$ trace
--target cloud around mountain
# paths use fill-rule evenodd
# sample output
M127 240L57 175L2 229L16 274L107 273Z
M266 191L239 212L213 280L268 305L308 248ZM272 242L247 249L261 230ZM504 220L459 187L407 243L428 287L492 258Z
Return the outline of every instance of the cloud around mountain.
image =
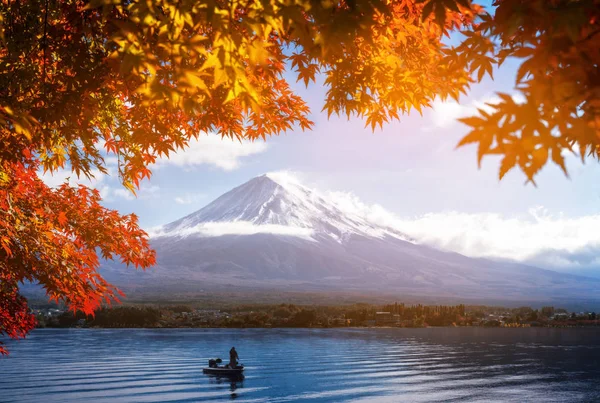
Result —
M309 240L312 240L313 230L309 228L272 224L264 224L260 225L247 221L236 221L234 222L210 222L202 223L189 227L182 228L172 231L166 232L160 227L149 230L149 235L153 238L157 238L165 236L173 236L186 237L192 235L197 235L205 237L214 237L228 235L243 235L266 234L293 236Z
M575 217L568 217L561 213L553 215L542 206L531 207L525 214L517 216L508 216L495 213L468 213L452 211L432 213L411 217L404 217L390 212L378 204L370 205L363 203L352 193L336 192L329 192L330 196L340 208L349 213L361 215L371 222L388 225L409 235L419 242L473 257L481 257L503 259L511 259L546 268L578 272L600 277L600 230L600 214Z

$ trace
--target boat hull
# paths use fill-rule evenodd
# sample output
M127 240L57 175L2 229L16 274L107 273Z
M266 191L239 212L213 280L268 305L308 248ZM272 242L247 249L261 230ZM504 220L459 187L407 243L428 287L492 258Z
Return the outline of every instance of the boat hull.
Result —
M207 374L220 375L224 375L233 376L242 375L244 370L244 368L231 368L217 367L215 368L203 368L203 373Z

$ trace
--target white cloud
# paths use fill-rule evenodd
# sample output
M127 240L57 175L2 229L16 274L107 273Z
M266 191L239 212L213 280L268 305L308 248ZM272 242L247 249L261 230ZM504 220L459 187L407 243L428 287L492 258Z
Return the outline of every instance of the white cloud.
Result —
M118 199L121 199L129 201L140 199L142 200L155 198L159 197L160 190L159 186L152 185L147 187L142 186L136 193L137 197L127 189L123 187L116 187L104 186L99 189L102 199L106 201L114 201Z
M175 199L174 199L177 204L190 204L192 203L192 199L190 197L186 196L182 197L175 197Z
M112 188L111 192L108 196L109 199L113 196L119 198L121 198L127 200L134 200L135 198L134 194L127 189L123 188Z
M179 196L174 198L174 199L177 204L181 204L185 205L190 204L195 204L199 202L206 197L205 196L204 194L184 194L186 195Z
M446 128L458 123L457 119L469 116L479 115L477 109L479 108L489 112L493 111L493 108L486 104L496 104L500 102L500 98L496 95L487 95L479 99L467 104L463 105L451 100L444 102L437 98L433 103L432 108L432 118L434 126L440 128ZM517 94L512 95L513 100L517 103L524 103L523 95Z
M302 173L288 170L280 170L276 171L269 172L265 175L270 178L274 181L284 186L287 185L299 186L303 186Z
M506 258L525 261L545 250L553 249L566 251L574 253L591 244L600 244L600 233L596 230L600 224L600 215L571 218L560 215L550 215L541 208L533 208L523 217L508 217L492 213L471 214L454 212L429 214L409 220L398 220L396 224L403 227L405 231L423 242L429 243L472 256Z
M234 222L209 222L190 227L168 232L168 234L162 232L161 227L150 229L148 232L151 237L160 237L164 235L173 236L184 236L196 235L208 237L213 237L227 235L242 235L265 234L273 234L299 237L309 240L314 241L311 237L313 233L313 229L271 224L258 225L245 221L238 221Z
M80 184L91 188L98 189L101 197L104 201L111 202L120 199L131 201L136 199L136 196L119 184L115 186L111 186L106 180L110 175L112 170L109 166L108 171L108 175L102 174L98 169L92 169L91 173L93 177L89 179L83 177L77 178L76 174L69 170L60 169L52 174L48 172L44 173L38 171L38 177L42 180L50 187L56 188L66 182L68 182L70 186L75 187ZM143 186L137 192L137 199L149 199L159 197L160 188L155 185Z
M107 156L109 157L105 157L104 159L106 166L117 166L119 162L118 158L114 156Z
M563 214L552 214L540 206L532 208L522 215L509 216L493 213L475 213L449 212L431 213L415 217L400 217L388 211L379 205L367 205L350 193L330 192L329 196L343 212L360 216L372 223L391 227L410 236L418 242L474 257L509 259L526 262L547 268L560 268L600 266L600 230L600 214L577 217L568 217Z
M98 188L100 195L103 200L108 200L108 199L113 188L107 185L104 185Z
M181 167L191 167L201 165L212 165L226 171L234 170L240 167L241 163L240 159L244 157L264 152L267 148L267 144L261 141L235 140L228 138L223 138L214 134L201 134L198 138L190 141L189 146L185 150L180 150L166 158L161 159L157 161L157 166L168 165L173 165Z
M68 182L70 186L75 187L80 184L92 188L97 188L104 180L106 176L96 169L91 169L91 178L89 179L84 176L78 178L76 174L70 170L66 169L61 169L51 173L48 171L44 173L42 171L38 171L38 177L48 186L54 188L59 186L66 182Z
M469 115L473 110L467 106L464 106L454 101L448 101L444 102L436 99L432 107L432 115L434 126L444 128L455 124L457 119Z

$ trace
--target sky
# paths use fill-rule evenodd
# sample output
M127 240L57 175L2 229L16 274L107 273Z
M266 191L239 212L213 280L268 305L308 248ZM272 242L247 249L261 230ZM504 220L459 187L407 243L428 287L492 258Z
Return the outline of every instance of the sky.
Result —
M473 87L468 96L460 99L460 103L438 101L421 116L416 112L373 132L358 118L330 117L321 112L325 90L321 81L306 87L299 83L292 86L308 103L315 126L311 132L294 131L262 141L242 143L205 134L188 149L154 165L152 180L143 182L137 198L120 186L116 175L107 176L97 175L95 181L83 183L100 189L106 207L138 215L142 226L147 229L168 223L199 209L230 189L266 172L285 171L293 173L307 186L342 195L368 214L378 214L424 242L472 256L514 259L547 268L600 277L600 181L600 165L592 160L582 164L578 157L569 156L566 161L571 178L567 178L558 167L547 165L537 178L537 188L525 182L525 176L516 169L510 171L502 181L498 180L499 161L492 158L485 159L480 170L477 166L475 145L455 150L456 143L467 133L467 127L456 121L458 117L470 115L477 106L494 100L495 91L512 92L517 64L508 62L494 72L494 81L488 78ZM45 175L44 180L51 185L61 184L70 174L59 172L52 177Z

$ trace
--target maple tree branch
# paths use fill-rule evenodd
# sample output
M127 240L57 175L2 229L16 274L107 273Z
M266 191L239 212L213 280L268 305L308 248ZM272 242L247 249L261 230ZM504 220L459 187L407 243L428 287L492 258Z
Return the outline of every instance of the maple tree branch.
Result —
M47 52L46 54L47 46L47 29L48 7L48 0L45 0L44 21L43 45L43 62L42 81L44 85L44 92L45 94L46 74L46 58Z
M600 29L597 30L590 33L584 38L578 41L578 43L581 43L589 40L595 36L596 35L600 33Z

